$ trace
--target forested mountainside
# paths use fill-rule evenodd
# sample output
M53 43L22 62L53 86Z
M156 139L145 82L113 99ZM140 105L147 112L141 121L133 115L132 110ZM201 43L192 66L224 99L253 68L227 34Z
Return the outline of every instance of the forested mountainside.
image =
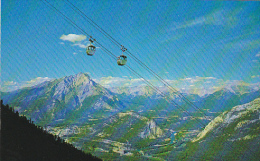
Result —
M50 134L41 127L34 125L32 121L23 116L19 116L19 112L14 112L14 109L7 105L3 105L3 103L1 100L1 160L5 161L32 160L42 161L51 160L49 161L66 160L70 161L73 160L93 160L100 161L100 159L75 148L72 144L67 143L62 139L59 136Z
M224 112L213 120L206 126L204 130L199 133L194 139L187 143L186 149L179 155L179 159L184 160L242 160L253 160L257 161L260 157L260 97L251 102L241 105L233 107L232 109Z

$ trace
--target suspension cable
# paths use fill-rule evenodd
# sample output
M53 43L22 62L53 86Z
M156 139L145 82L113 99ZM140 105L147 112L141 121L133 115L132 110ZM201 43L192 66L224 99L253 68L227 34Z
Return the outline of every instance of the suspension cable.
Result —
M174 88L167 82L156 73L150 68L146 65L139 59L135 56L128 50L126 52L131 55L129 56L134 59L134 60L151 74L158 80L162 82L165 86L173 92L180 98L184 100L184 102L191 106L193 109L198 110L202 113L203 113L204 117L205 118L206 118L206 114L203 110L198 107L188 99L180 92ZM123 46L110 35L97 24L92 20L84 13L78 8L74 5L68 0L67 0L64 2L70 5L68 6L74 10L74 11L78 13L93 26L97 29L103 34L110 40L115 44L120 47L121 46Z
M127 69L140 78L142 78L147 85L154 90L163 97L168 97L166 98L171 99L167 96L161 91L156 87L149 82L149 81L144 78L129 66L127 65L126 64ZM44 0L46 2L56 11L66 18L65 20L77 28L81 32L89 36L91 36L87 33L66 16L60 12L57 8L50 4L48 1ZM187 111L184 109L174 101L170 101L166 99L169 103L173 104L175 107L182 108L183 111L187 113L189 115L194 117L202 126L207 126L199 120ZM100 46L102 50L109 54L110 56L116 60L117 56L115 55L107 49L101 44L96 40L95 42Z
M64 19L75 27L80 31L83 33L84 33L89 36L83 29L78 26L66 16L62 13L55 7L48 2L47 1L48 0L41 0L45 5L46 3L44 2L47 2L49 7L50 5L52 9L53 7L53 10L59 13L65 17L67 19ZM107 53L112 57L115 59L116 59L116 56L102 45L96 41L102 48L100 49L104 49L103 50L108 52L105 53ZM143 78L143 77L133 70L131 67L127 66L129 69L135 73L137 73L134 75L138 75L145 80L145 83L151 88L152 87L148 85L149 84L150 84L154 87L150 82ZM173 104L174 106L180 108L178 107L183 108L174 101L170 101L166 99L169 103ZM166 95L157 88L155 88L155 89L155 91L160 92L159 94L163 96L165 96L169 99L170 98L166 96ZM203 123L195 117L194 117L196 121L200 123L204 126L206 125ZM228 142L227 144L231 149L232 147ZM189 112L185 110L184 112L185 112L189 114ZM149 82L149 83L147 84L147 82ZM191 113L190 115L192 116ZM154 88L152 88L153 90ZM156 89L158 89L157 91ZM223 127L222 125L221 127Z

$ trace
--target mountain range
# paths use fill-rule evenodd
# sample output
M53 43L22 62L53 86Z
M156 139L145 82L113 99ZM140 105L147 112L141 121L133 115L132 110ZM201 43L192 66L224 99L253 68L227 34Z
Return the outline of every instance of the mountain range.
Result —
M1 98L5 103L15 108L20 114L32 119L38 125L43 127L48 131L61 137L78 148L103 158L109 158L113 160L116 158L124 159L130 158L139 160L138 157L149 160L155 157L160 159L169 158L176 153L168 151L173 148L184 150L194 143L191 141L204 130L207 129L208 124L222 114L236 106L248 103L260 97L260 87L240 84L228 85L215 91L211 94L200 95L193 92L190 93L179 90L180 96L165 87L158 87L166 94L165 98L158 94L148 86L124 87L105 88L98 83L91 79L89 75L84 73L65 77L44 82L35 86L25 88L10 92L1 92ZM189 101L185 101L186 97Z

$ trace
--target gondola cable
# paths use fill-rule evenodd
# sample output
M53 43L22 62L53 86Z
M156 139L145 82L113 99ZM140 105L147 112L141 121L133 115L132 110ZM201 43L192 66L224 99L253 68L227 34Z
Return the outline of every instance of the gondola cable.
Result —
M198 107L188 99L180 92L174 88L167 82L157 74L150 68L146 65L129 51L130 50L125 51L128 52L133 59L140 65L156 78L163 83L166 87L172 91L179 97L184 100L184 102L190 105L193 109L198 110L202 113L203 113L205 120L206 118L206 114L203 110ZM68 0L66 0L65 3L69 4L69 5L74 11L78 13L86 20L91 24L103 34L115 44L118 46L123 46L110 35L97 24L92 20L84 13L78 8Z
M57 9L57 8L52 5L46 0L41 0L47 2L48 4L49 5L56 11L66 18L65 20L73 25L83 33L89 36L91 36L87 33L81 28L77 25L71 20ZM156 87L149 82L149 81L144 78L139 74L132 69L132 68L127 65L128 66L124 66L128 69L134 72L135 75L137 75L143 79L144 81L148 86L156 91L159 91L161 96L166 96L165 94ZM96 40L96 43L98 43L102 50L107 51L105 52L109 54L109 55L115 59L117 58L116 55L115 55L107 49L101 44ZM193 115L189 113L189 112L184 109L174 101L170 101L173 102L174 102L174 106L177 107L179 107L183 109L184 111L185 112L191 116ZM196 121L198 121L201 125L206 126L206 125L199 120L195 117L194 117Z
M43 2L45 1L46 2L53 8L55 8L53 9L62 15L66 18L65 20L71 24L75 26L73 27L77 27L77 29L78 29L82 32L89 36L86 32L77 25L66 16L62 13L60 11L59 12L57 8L53 6L48 2L45 0L40 0ZM109 52L106 52L107 53L114 58L116 57L115 55L105 48L103 47L104 48L100 48L103 49L105 51L105 49ZM227 141L227 146L228 144L231 149L232 147ZM195 117L194 117L196 121L201 122ZM176 103L177 105L176 107L182 107ZM145 80L150 83L150 82L143 78ZM99 42L98 44L102 46ZM202 122L201 124L205 126ZM128 67L131 69L131 67L127 66ZM185 112L189 112L187 111L185 110ZM176 102L172 101L173 102L175 103ZM134 69L133 71L135 72ZM158 90L160 91L159 88ZM162 94L164 95L163 92ZM250 151L252 152L251 149ZM44 4L46 4L45 2Z

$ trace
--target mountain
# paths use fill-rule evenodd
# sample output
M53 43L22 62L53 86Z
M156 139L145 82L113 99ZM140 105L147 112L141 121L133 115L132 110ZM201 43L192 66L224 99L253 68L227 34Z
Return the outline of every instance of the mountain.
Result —
M31 119L40 125L53 124L57 124L75 122L81 123L95 117L101 117L105 116L110 115L120 110L120 105L118 100L114 94L108 90L104 88L92 80L87 74L79 73L79 74L72 76L65 77L40 84L36 86L23 89L7 93L2 93L1 97L4 101L4 103L7 103L14 107L20 113Z
M113 92L119 94L123 94L127 95L138 96L142 95L151 96L156 94L156 91L155 91L151 88L149 86L141 85L140 86L126 87L109 87L108 89Z
M115 160L116 157L122 160L149 160L153 158L161 159L165 158L169 160L175 159L180 154L190 145L196 144L191 142L205 127L209 123L225 111L229 111L235 106L251 102L255 99L260 97L260 90L255 86L251 86L247 84L232 83L216 90L212 93L208 93L204 95L200 95L195 92L184 92L181 97L163 87L158 87L161 91L165 92L166 97L163 97L147 86L126 87L122 88L115 87L106 89L91 79L89 75L80 72L79 74L56 79L34 86L11 92L7 92L1 93L1 98L7 103L14 107L20 114L32 119L38 125L42 126L46 131L59 136L79 149L89 152L105 160ZM184 95L190 102L182 100Z
M186 98L196 106L203 110L208 110L204 112L212 112L217 113L222 112L229 109L234 106L241 104L247 103L259 97L260 97L259 83L253 84L247 84L240 81L231 81L226 83L210 94L206 94L201 96L197 94L193 91L180 89L178 96L174 90L171 90L166 87L158 87L159 90L163 92L166 96L162 96L151 88L147 86L142 85L133 87L113 87L107 88L117 94L120 99L124 103L125 107L138 107L139 111L143 111L152 110L154 105L163 105L165 110L176 110L173 103L165 102L168 98L171 102L173 101L187 110L192 111L196 110L196 107L193 108L188 101L185 101Z
M180 157L185 160L199 160L203 159L208 160L259 160L260 156L260 97L251 102L233 107L232 109L224 112L213 120L206 126L204 130L199 133L188 145L187 143L187 148L185 152L181 153Z
M196 101L196 105L204 109L207 109L211 111L212 112L222 112L228 110L232 107L243 104L247 103L255 99L260 97L260 90L254 90L248 93L249 92L242 93L242 94L238 92L238 93L231 92L230 90L223 89L218 91L203 98L197 102Z
M175 80L176 84L171 84L171 87L163 86L157 86L156 88L163 92L164 93L173 95L176 91L186 95L197 95L200 97L205 97L214 93L218 91L224 90L224 91L228 92L228 91L234 94L240 94L251 93L260 90L260 83L249 84L242 81L229 81L223 82L219 80L218 79L217 83L209 85L208 82L200 82L198 87L192 83L188 83L184 81L179 82ZM108 89L115 93L119 94L123 94L135 96L146 95L160 95L155 91L151 88L146 85L139 85L137 86L129 86L131 87L125 86L117 86L109 87L108 85ZM198 80L194 80L195 83Z
M222 89L230 92L236 94L242 94L255 92L259 90L260 88L260 83L250 84L239 81L232 81L230 82L225 84L222 88Z

